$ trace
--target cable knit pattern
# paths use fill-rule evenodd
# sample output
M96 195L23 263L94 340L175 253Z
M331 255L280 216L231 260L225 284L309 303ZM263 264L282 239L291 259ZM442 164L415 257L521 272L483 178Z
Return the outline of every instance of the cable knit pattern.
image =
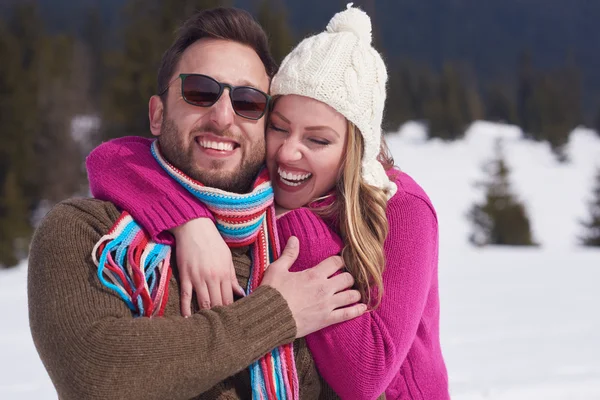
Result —
M314 214L303 207L289 212L277 220L278 231L280 242L283 246L291 236L297 236L300 240L300 251L296 261L290 270L294 272L300 271L314 266L325 259L333 255L339 254L343 247L343 242L339 236L334 232L333 227L329 225L318 217L312 218L306 217L307 213L314 216Z
M326 382L344 399L373 399L385 391L388 399L408 399L445 400L449 398L447 376L439 341L439 303L437 269L438 253L438 235L437 220L433 206L424 191L406 174L400 172L395 180L399 190L388 203L387 215L391 230L385 244L386 268L383 276L385 292L380 306L377 310L352 321L327 328L306 338L318 368ZM339 254L343 246L335 225L322 220L309 210L302 208L287 213L276 221L282 246L292 234L300 238L300 255L291 270L296 271L312 267L329 256ZM105 193L110 197L123 197L135 207L143 208L163 202L168 198L186 208L191 199L182 199L163 191L167 186L165 181L170 179L154 160L139 156L135 161L126 163L118 157L113 157L114 170L121 172L135 164L143 171L148 190L140 191L140 182L127 173L109 178L119 180L119 193ZM123 140L119 143L132 153L149 152L150 143ZM171 228L161 220L153 223L158 231ZM108 157L109 147L106 143L97 156L101 158ZM96 171L89 179L107 180L107 176ZM91 182L96 186L107 187L105 182ZM92 162L88 162L88 170L99 167ZM202 214L201 210L194 210L194 215Z
M313 98L331 106L359 128L364 140L364 152L362 164L362 175L367 183L389 191L387 196L392 197L396 190L396 186L387 176L382 166L377 160L381 144L381 129L386 93L387 71L381 56L371 45L371 20L365 12L348 4L348 9L335 15L322 33L304 39L283 61L279 70L273 79L271 87L271 95L299 95Z

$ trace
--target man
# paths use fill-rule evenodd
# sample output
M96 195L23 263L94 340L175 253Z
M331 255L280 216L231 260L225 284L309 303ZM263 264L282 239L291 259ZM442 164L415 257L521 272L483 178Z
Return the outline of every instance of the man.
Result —
M250 295L231 304L197 311L188 318L181 317L177 266L173 265L173 277L168 284L169 294L163 317L135 318L125 302L101 284L92 257L92 248L115 224L121 213L114 204L97 200L68 200L56 206L46 217L35 234L30 254L28 283L30 324L35 344L61 399L190 399L224 399L251 398L251 389L247 367L272 349L330 325L358 316L362 307L357 305L339 309L359 301L360 295L354 290L343 291L354 285L351 276L345 273L329 278L343 267L340 257L330 258L307 272L291 273L287 271L297 256L298 240L290 240L280 259L269 266L261 285ZM201 74L232 86L249 86L266 93L276 68L268 52L266 35L248 13L234 9L215 9L197 14L185 23L172 47L165 53L158 77L159 96L153 96L149 104L150 129L157 136L165 157L180 170L206 184L226 190L247 191L264 160L264 115L250 114L254 109L235 102L235 96L222 94L215 104L193 105L192 92L182 96L183 74ZM318 398L324 390L303 340L296 340L294 344L301 398ZM233 249L233 259L240 284L245 285L249 275L250 263L246 248Z

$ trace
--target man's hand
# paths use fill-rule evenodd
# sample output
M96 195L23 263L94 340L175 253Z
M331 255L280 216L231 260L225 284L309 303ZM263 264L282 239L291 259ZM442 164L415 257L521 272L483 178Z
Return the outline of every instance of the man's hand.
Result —
M208 309L215 306L228 305L233 303L234 295L245 296L244 290L239 286L232 260L231 252L218 231L214 223L209 218L197 218L171 230L176 240L176 252L177 264L180 276L181 300L181 312L183 316L191 316L192 292L196 293L198 304L201 309Z
M353 277L346 272L335 275L344 265L341 257L335 256L329 258L312 268L301 272L290 272L289 270L298 256L299 246L297 237L291 237L282 253L280 258L268 267L261 284L270 286L278 290L286 300L295 320L297 328L296 338L302 337L328 326L355 318L363 314L367 308L365 304L355 304L361 300L360 293L356 290L348 290L354 283Z

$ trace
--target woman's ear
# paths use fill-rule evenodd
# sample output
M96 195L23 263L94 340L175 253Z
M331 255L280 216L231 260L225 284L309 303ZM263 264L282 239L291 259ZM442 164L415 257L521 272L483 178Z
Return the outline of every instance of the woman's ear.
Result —
M160 136L161 132L161 128L164 116L164 105L162 99L157 95L155 95L150 98L149 103L149 114L150 128L152 135L156 136Z

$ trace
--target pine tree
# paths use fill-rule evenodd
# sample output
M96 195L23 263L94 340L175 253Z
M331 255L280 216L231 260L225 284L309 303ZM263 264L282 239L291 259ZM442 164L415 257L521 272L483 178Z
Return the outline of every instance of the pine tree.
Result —
M106 40L107 33L104 27L104 22L100 10L97 6L91 6L87 11L85 22L82 28L83 43L82 50L88 61L89 81L88 95L90 102L90 108L93 114L98 114L101 106L101 100L98 94L102 93L102 88L104 87L106 74L106 62L105 58L106 52Z
M37 185L40 190L38 202L53 204L81 191L86 182L84 165L84 152L73 136L71 126L74 117L89 110L89 89L90 76L86 67L88 63L80 44L73 37L62 35L60 36L45 37L39 55L43 68L39 73L41 77L38 97L38 112L40 116L40 125L35 137L34 144Z
M32 227L29 220L29 214L26 203L14 170L9 170L4 174L2 185L0 188L0 268L13 267L26 255L29 237L32 231Z
M15 266L19 260L17 249L18 242L30 234L31 227L28 220L27 202L19 184L19 175L15 170L18 166L18 161L22 149L18 132L18 126L14 113L14 95L18 89L18 80L20 68L19 51L16 39L4 24L0 21L0 82L0 133L2 137L2 146L0 146L0 268Z
M437 89L434 94L426 103L424 107L425 118L428 123L428 127L429 137L437 137L446 140L454 140L463 137L466 128L475 120L482 117L482 109L481 102L475 88L470 88L462 77L457 67L450 63L446 63L442 72Z
M384 130L388 132L397 130L401 124L413 120L423 120L425 116L424 108L432 96L435 89L436 82L433 73L425 66L406 60L397 60L390 63L388 70L388 88L384 119Z
M34 2L18 3L13 10L7 24L0 26L0 82L0 130L3 144L0 148L0 252L0 264L7 266L13 265L24 255L32 229L32 216L41 204L51 204L70 196L77 191L84 180L82 167L83 157L71 136L70 122L82 99L75 95L87 79L72 81L78 77L73 70L73 60L74 40L65 36L49 36L44 28L43 21Z
M560 126L560 129L556 129L555 133L549 136L549 142L556 157L559 162L569 161L566 152L566 147L569 141L570 135L575 128L583 123L582 98L582 74L573 55L569 55L565 66L557 71L555 81L559 88L559 94L556 101L560 103L561 115L561 124L556 122L550 124L555 127Z
M550 72L542 76L538 84L535 106L539 109L540 131L536 136L540 139L548 141L558 161L563 162L567 161L566 147L568 143L570 134L582 121L580 80L579 73L576 67L571 64L563 68Z
M569 116L570 105L567 100L569 90L564 88L563 82L560 81L560 77L549 75L540 80L539 93L536 97L539 109L540 123L540 131L535 135L538 139L547 141L550 145L552 151L559 162L566 162L568 159L566 152L566 147L568 143L570 133L576 126Z
M518 122L524 133L525 137L534 137L534 133L540 130L540 125L538 116L533 107L533 101L535 90L536 77L535 76L536 72L533 66L532 56L530 51L526 51L521 54L518 66L517 77L518 81L517 86L517 100L516 105Z
M16 178L21 188L30 212L35 206L35 201L39 198L40 188L38 184L37 169L35 165L35 141L37 133L41 125L41 117L38 111L38 100L37 96L40 92L40 84L41 78L39 72L43 70L40 57L44 32L43 23L36 4L31 2L24 2L16 5L10 18L8 28L16 46L13 56L16 63L15 78L17 83L13 87L10 96L9 114L7 121L7 134L15 137L13 156L11 160L11 166L17 175Z
M515 104L510 95L510 90L507 86L498 84L492 84L488 86L485 95L485 119L491 121L503 122L504 123L513 124L517 123L516 110Z
M221 5L228 5L229 1L207 0L129 0L124 10L123 17L122 37L123 45L121 49L111 52L106 56L107 66L107 79L103 96L102 113L103 128L101 133L103 140L129 135L150 136L147 105L151 96L157 93L156 76L163 53L172 43L176 30L182 22L196 11Z
M88 77L79 73L86 68L76 62L77 46L75 38L65 35L49 35L46 31L37 7L33 3L16 7L12 25L12 31L21 52L18 84L13 94L14 110L14 124L18 137L19 155L13 164L27 201L29 212L33 213L41 202L55 203L72 195L85 180L82 168L83 158L71 134L71 122L74 116L81 112L84 103Z
M41 22L34 3L17 4L10 14L6 24L0 24L0 94L0 131L2 135L2 146L0 146L0 265L7 267L15 265L22 255L32 229L29 216L40 191L36 181L35 155L34 150L35 138L40 119L37 110L37 95L39 86L38 67L39 42L41 35Z
M484 170L489 176L487 181L478 183L486 190L484 203L474 205L467 216L473 225L473 231L470 236L469 241L478 246L495 245L530 246L535 245L532 237L529 218L524 204L515 198L510 185L510 171L504 158L502 143L498 141L495 148L495 159L485 166Z
M558 161L563 162L568 160L566 149L571 131L582 122L581 95L581 74L573 56L568 58L564 67L548 72L540 72L533 68L530 54L526 53L522 58L519 68L519 83L517 99L517 109L520 125L523 130L525 137L540 141L547 141Z
M284 2L281 0L262 0L259 5L257 19L260 24L266 32L269 39L270 50L274 58L278 64L282 62L285 57L292 50L295 41L289 25Z
M586 231L585 235L581 239L582 244L589 246L600 247L600 169L598 167L595 178L595 185L593 189L593 198L589 204L589 217L587 221L582 221L582 224Z

